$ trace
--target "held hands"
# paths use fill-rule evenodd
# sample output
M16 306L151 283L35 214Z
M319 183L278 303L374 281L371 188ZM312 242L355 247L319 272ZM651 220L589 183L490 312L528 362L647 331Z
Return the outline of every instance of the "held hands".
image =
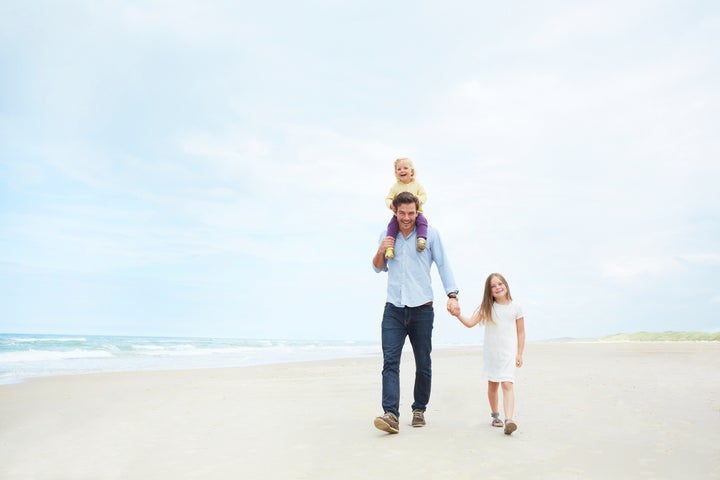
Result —
M449 298L447 302L447 310L451 315L456 317L460 315L461 311L458 299L456 298Z

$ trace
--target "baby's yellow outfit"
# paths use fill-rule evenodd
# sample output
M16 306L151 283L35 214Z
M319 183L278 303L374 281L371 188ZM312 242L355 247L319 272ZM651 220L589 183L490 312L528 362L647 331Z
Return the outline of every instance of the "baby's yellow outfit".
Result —
M409 192L418 197L420 205L417 212L422 213L422 207L428 198L425 190L421 184L414 180L406 184L398 181L392 186L386 198L386 205L389 209L395 196L402 192Z

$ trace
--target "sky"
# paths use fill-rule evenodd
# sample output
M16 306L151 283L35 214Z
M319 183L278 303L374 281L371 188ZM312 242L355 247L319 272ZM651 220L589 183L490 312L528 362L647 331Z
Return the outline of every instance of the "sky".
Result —
M470 314L480 302L485 278L493 271L506 276L514 299L523 306L528 339L583 338L638 331L719 331L720 323L720 3L708 1L401 1L393 2L336 0L282 1L3 1L0 5L0 332L183 336L379 341L387 275L375 273L370 263L390 214L383 200L394 182L393 160L409 156L428 195L424 213L443 239L460 291L462 312ZM443 286L434 268L435 343L477 343L480 329L468 330L445 311Z

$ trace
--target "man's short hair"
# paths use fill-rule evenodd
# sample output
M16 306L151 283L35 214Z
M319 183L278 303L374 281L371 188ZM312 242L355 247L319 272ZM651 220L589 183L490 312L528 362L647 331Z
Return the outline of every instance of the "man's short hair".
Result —
M393 198L392 205L397 209L401 205L414 203L418 211L419 209L419 200L416 196L409 192L402 192L397 195Z

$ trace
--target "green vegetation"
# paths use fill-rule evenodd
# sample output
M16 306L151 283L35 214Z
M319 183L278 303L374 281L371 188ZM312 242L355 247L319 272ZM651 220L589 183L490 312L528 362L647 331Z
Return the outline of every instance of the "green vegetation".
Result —
M600 341L720 341L720 332L682 332L666 331L664 332L647 332L623 333L606 336L598 339Z

